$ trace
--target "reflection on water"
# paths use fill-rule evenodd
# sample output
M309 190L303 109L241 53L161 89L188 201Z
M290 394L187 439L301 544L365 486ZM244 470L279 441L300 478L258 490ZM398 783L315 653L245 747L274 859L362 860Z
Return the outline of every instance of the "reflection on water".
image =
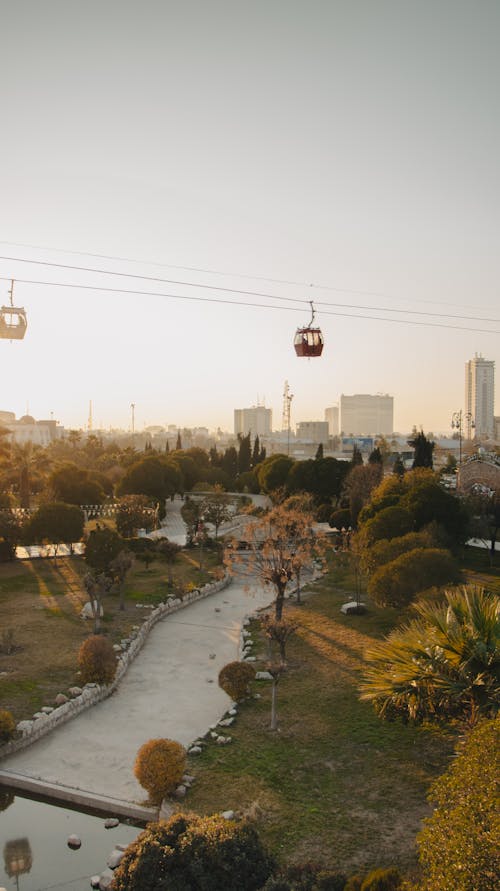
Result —
M30 872L32 865L32 853L30 844L27 838L21 838L13 840L7 841L4 847L4 860L5 870L8 876L16 878L16 888L19 888L19 876L26 873Z
M0 848L3 852L3 865L0 860L0 887L25 891L45 891L49 888L60 891L87 891L90 887L90 877L103 871L109 854L117 843L127 844L135 838L140 830L136 827L122 823L116 828L109 830L104 829L105 816L94 816L43 802L23 798L0 786ZM78 835L82 842L80 850L71 850L67 845L67 837L72 834Z

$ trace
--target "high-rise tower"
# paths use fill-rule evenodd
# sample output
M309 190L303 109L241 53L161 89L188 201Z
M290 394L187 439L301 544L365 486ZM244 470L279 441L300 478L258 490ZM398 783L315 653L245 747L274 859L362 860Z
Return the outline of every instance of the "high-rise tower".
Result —
M465 363L465 415L467 419L466 438L471 440L473 431L476 437L494 438L494 373L495 365L494 361L485 359L476 353L475 357Z

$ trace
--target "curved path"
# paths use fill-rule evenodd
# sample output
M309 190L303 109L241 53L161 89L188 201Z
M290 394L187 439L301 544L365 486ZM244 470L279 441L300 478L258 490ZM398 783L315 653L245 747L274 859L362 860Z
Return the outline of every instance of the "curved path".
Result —
M273 600L271 592L257 586L248 594L243 579L234 579L228 587L163 619L152 630L147 641L114 694L24 750L3 760L0 768L45 781L129 802L141 802L147 797L133 776L133 765L137 751L146 740L158 737L173 738L186 745L204 733L223 715L231 700L217 687L218 672L227 662L237 659L241 624L244 616Z

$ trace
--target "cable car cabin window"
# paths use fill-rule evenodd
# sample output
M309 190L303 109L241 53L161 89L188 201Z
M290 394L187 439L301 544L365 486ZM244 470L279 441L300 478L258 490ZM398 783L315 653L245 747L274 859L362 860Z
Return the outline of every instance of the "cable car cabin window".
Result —
M26 314L24 308L19 308L11 306L2 306L0 313L0 338L7 339L23 339L27 328L27 323Z

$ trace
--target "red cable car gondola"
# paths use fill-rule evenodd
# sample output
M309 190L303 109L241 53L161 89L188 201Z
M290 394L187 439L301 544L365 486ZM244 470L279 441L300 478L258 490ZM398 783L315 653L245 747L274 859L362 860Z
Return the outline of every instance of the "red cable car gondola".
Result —
M2 306L0 313L0 338L12 340L15 339L23 339L25 335L27 327L27 318L24 308L13 306L13 296L14 282L12 279L10 293L11 306Z
M294 346L297 357L320 357L323 349L324 342L321 329L313 326L315 312L312 301L310 301L312 315L309 326L297 329L294 339Z

